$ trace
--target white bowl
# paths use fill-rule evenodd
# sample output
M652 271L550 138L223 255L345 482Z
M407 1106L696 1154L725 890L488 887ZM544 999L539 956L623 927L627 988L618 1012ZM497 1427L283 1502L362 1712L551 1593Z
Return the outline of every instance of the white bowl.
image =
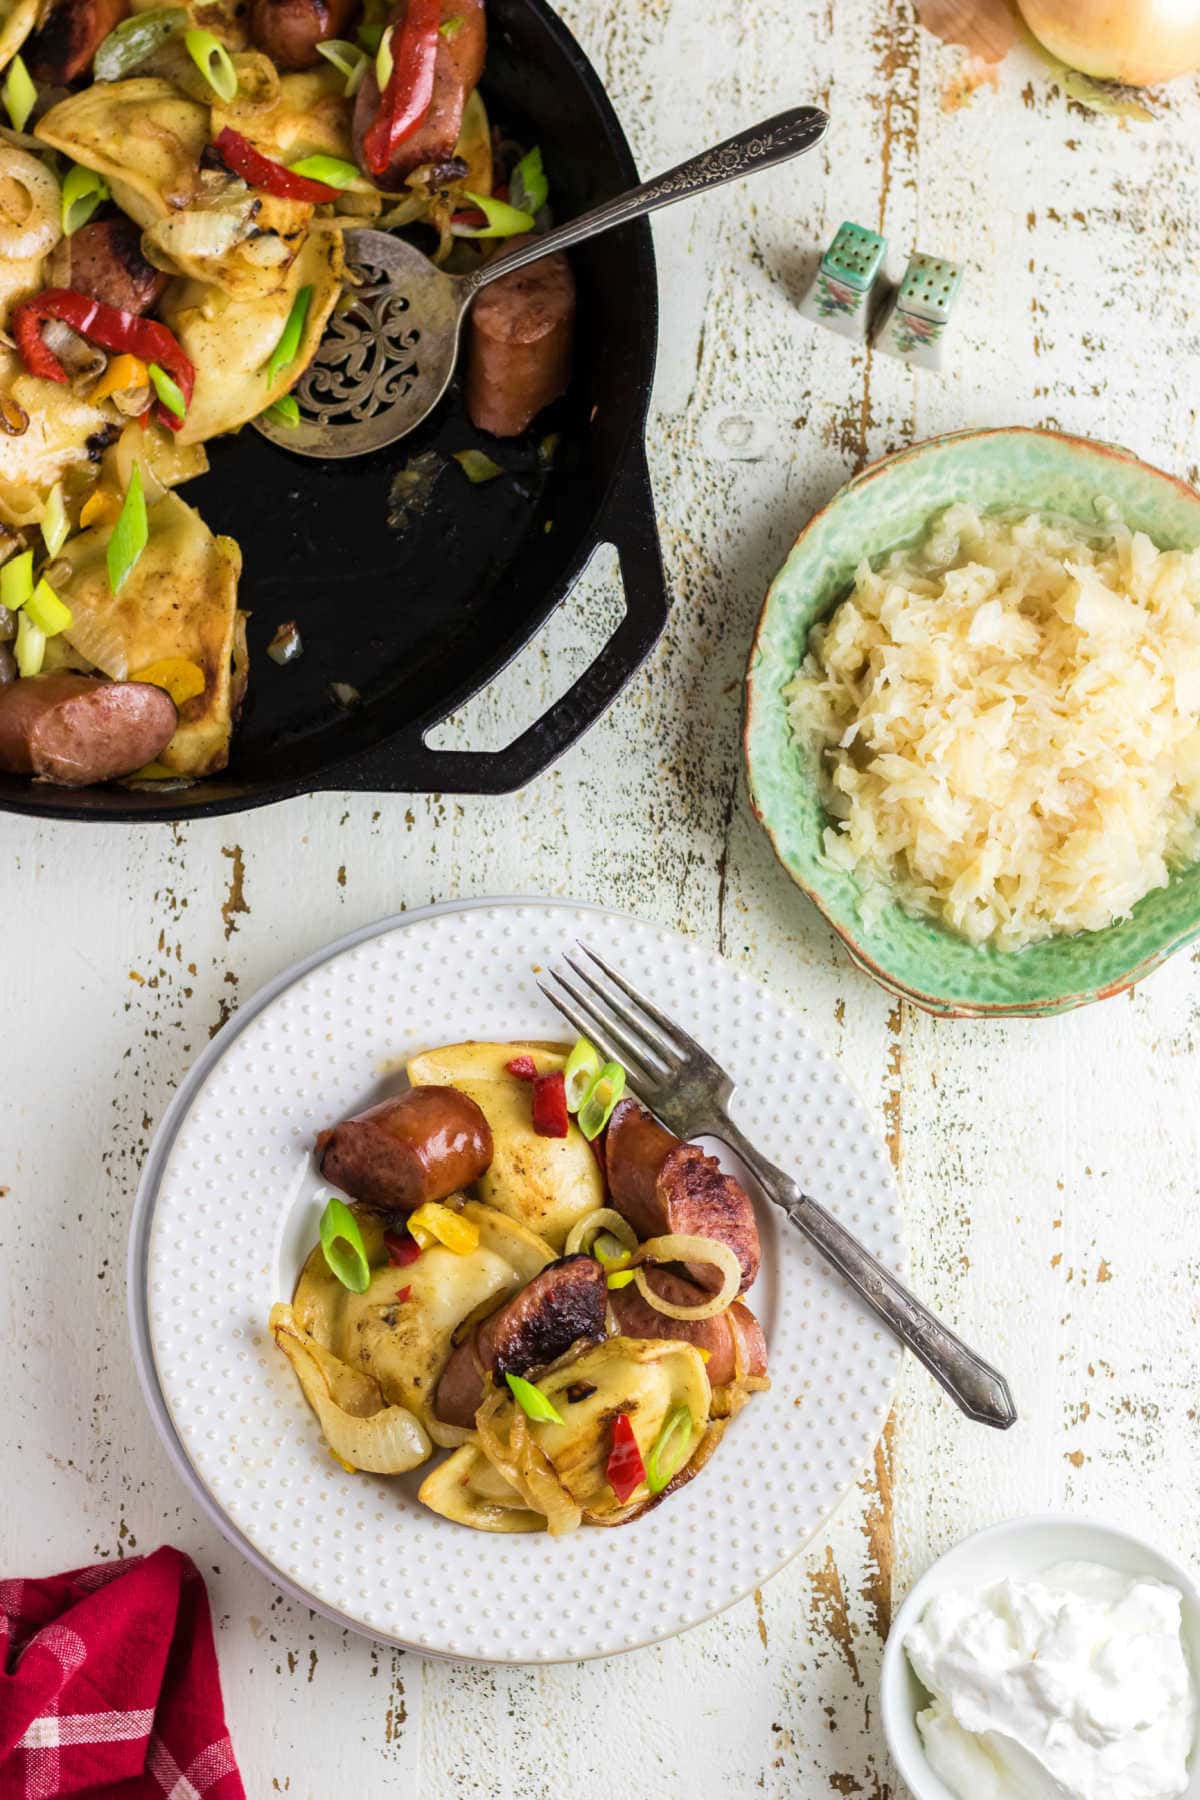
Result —
M1114 1527L1058 1515L1040 1515L1009 1521L981 1531L947 1552L916 1583L896 1616L886 1644L881 1671L881 1714L888 1746L902 1778L916 1800L957 1800L928 1763L915 1717L931 1698L913 1671L902 1643L934 1595L954 1587L982 1587L1005 1577L1027 1578L1063 1561L1091 1561L1131 1575L1149 1576L1175 1586L1182 1594L1182 1637L1194 1680L1200 1688L1200 1588L1184 1568L1143 1541ZM1189 1760L1190 1780L1183 1800L1200 1800L1200 1757L1194 1744Z

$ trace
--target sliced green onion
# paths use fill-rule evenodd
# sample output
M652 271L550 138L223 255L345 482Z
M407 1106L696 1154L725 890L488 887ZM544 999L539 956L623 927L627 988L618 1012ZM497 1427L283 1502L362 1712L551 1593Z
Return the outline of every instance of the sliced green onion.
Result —
M579 1109L578 1122L580 1129L589 1141L594 1140L607 1125L614 1109L624 1092L626 1081L625 1070L617 1063L611 1062L604 1065L594 1079Z
M631 1253L613 1233L601 1230L597 1235L592 1245L592 1254L608 1272L616 1270L627 1264Z
M607 1288L612 1289L621 1289L627 1287L635 1280L636 1272L633 1268L610 1272L607 1276Z
M548 198L548 181L545 173L541 146L535 146L517 164L509 184L509 198L514 207L534 215L545 205Z
M345 160L322 154L314 154L288 166L293 173L318 181L337 189L346 189L364 180L357 166Z
M40 527L48 557L56 557L70 533L70 522L67 515L60 483L55 483L44 507Z
M506 1372L505 1379L516 1401L526 1415L532 1420L563 1424L562 1417L542 1391L535 1385L522 1377Z
M183 392L171 376L158 364L151 362L148 366L148 373L158 399L172 414L181 419L186 417L187 403Z
M281 336L265 368L265 373L268 384L273 384L279 374L296 359L306 323L313 292L312 286L308 285L298 290Z
M439 34L446 42L453 42L463 29L466 21L464 15L458 14L443 21L439 27Z
M380 38L375 60L376 78L381 94L385 91L391 79L394 67L394 61L391 47L392 27L388 26L383 32Z
M571 1050L564 1069L567 1108L570 1113L577 1113L601 1069L601 1060L595 1048L586 1038L580 1037Z
M147 367L147 372L158 399L173 415L181 419L186 417L187 403L182 390L172 377L158 363L150 363Z
M454 236L476 239L504 238L532 231L536 225L533 215L506 202L464 190L465 199L475 208L483 213L487 222L485 226L478 227L452 222L451 230Z
M179 30L187 26L189 17L186 7L160 7L124 18L104 39L97 49L93 61L93 71L96 81L116 81L128 74Z
M43 664L47 636L27 616L23 609L18 615L16 640L14 650L19 675L23 678L39 674Z
M20 54L12 58L0 92L14 129L19 132L23 131L37 100L37 91Z
M358 46L348 40L336 39L328 39L316 44L317 52L345 77L352 78L361 67L366 59L364 51Z
M469 480L474 484L480 484L492 480L504 473L503 468L483 453L473 448L453 453L453 459L458 462Z
M237 72L227 49L212 32L201 29L188 29L184 35L184 43L189 55L203 77L224 104L229 105L238 93L239 84Z
M106 551L107 567L111 591L115 595L119 593L145 548L149 537L147 514L140 465L135 461L121 512L112 531Z
M292 394L284 394L260 415L269 422L288 428L297 428L300 423L300 411L298 403Z
M683 1465L689 1450L693 1424L690 1409L685 1405L679 1405L668 1414L646 1459L646 1473L647 1485L651 1494L660 1494Z
M32 575L33 551L27 550L4 563L0 568L0 605L12 612L18 612L32 595L34 586Z
M61 198L61 218L64 235L70 236L88 221L99 205L110 198L109 186L97 172L73 164L63 183Z
M370 1284L371 1273L360 1228L354 1214L342 1201L332 1198L327 1203L320 1222L320 1239L324 1258L331 1271L342 1285L354 1293L364 1293Z
M38 583L21 616L28 616L32 623L47 637L57 636L73 624L73 615L43 577Z
M548 469L554 466L560 444L560 433L552 432L545 435L540 441L538 447L538 461L540 466Z
M357 35L359 43L369 57L375 56L379 49L385 28L382 23L365 23L358 28Z

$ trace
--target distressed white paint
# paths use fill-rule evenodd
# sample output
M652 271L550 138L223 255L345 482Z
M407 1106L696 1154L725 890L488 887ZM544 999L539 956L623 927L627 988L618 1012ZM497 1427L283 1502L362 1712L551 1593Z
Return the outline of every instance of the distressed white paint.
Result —
M571 0L564 10L605 77L647 171L788 102L824 98L834 125L816 157L658 220L664 331L649 449L676 608L658 653L601 727L530 793L494 801L323 796L237 819L175 829L82 828L0 819L4 1127L0 1142L0 1310L6 1458L0 1569L40 1572L172 1541L190 1550L209 1578L232 1726L252 1800L277 1792L323 1800L342 1793L642 1800L678 1795L894 1796L873 1694L893 1538L896 1596L934 1555L971 1528L1026 1509L1065 1508L1130 1524L1186 1558L1194 1548L1198 1382L1200 963L1185 952L1130 997L1044 1024L958 1025L892 1011L781 875L748 813L738 771L738 686L760 593L799 525L867 457L959 424L1046 422L1123 442L1174 472L1196 475L1199 113L1190 83L1171 93L1158 124L1137 128L1071 111L1026 52L962 111L942 110L958 62L886 0ZM395 909L464 894L552 892L604 900L696 933L781 992L898 1134L916 1285L1010 1371L1023 1418L1007 1439L965 1425L910 1368L895 1419L891 1521L874 1490L853 1496L826 1538L752 1601L670 1645L603 1665L526 1672L478 1670L378 1651L283 1601L198 1520L158 1449L129 1370L121 1274L131 1195L150 1130L183 1072L237 998L333 935ZM918 374L813 329L793 311L816 254L844 215L886 230L897 270L915 246L968 264L956 356L947 375ZM602 571L458 730L476 744L505 741L583 661L614 602ZM776 446L763 462L738 464L709 454L730 414L749 415ZM248 912L229 909L236 845Z

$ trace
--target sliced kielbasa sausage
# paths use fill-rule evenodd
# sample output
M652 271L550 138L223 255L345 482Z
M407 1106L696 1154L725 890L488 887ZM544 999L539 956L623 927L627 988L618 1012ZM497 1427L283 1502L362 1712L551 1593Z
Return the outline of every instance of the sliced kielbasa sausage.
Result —
M435 1400L435 1413L443 1422L469 1428L482 1401L485 1380L489 1372L499 1384L507 1373L517 1375L552 1362L579 1341L598 1342L604 1337L608 1282L602 1265L589 1255L575 1254L549 1264L515 1296L491 1315L453 1352L440 1379Z
M735 1301L725 1312L703 1320L678 1320L660 1312L649 1303L634 1285L610 1292L609 1299L621 1335L632 1338L684 1341L707 1353L707 1372L712 1388L727 1386L739 1371L742 1375L765 1376L767 1369L767 1350L761 1327L753 1312L741 1301ZM678 1305L701 1305L705 1292L678 1274L659 1269L647 1272L648 1283L661 1297Z
M493 1150L492 1135L485 1116L474 1100L453 1087L416 1087L395 1098L384 1101L320 1134L316 1147L324 1177L357 1200L382 1210L412 1210L426 1201L440 1200L477 1180L491 1164Z
M0 769L67 786L83 786L129 774L154 760L173 736L178 723L175 705L164 689L141 682L110 682L66 671L21 678L0 689Z
M130 0L53 0L39 28L28 41L23 53L26 64L36 81L66 86L88 72L96 51L103 40L131 11Z
M657 1192L657 1177L669 1153L683 1141L661 1125L632 1098L622 1099L614 1110L604 1140L604 1156L609 1187L615 1205L641 1240L660 1235L667 1231L660 1197Z
M708 1236L728 1245L738 1258L742 1274L740 1292L754 1282L761 1262L761 1246L752 1204L741 1185L696 1145L683 1143L661 1127L633 1101L622 1101L614 1112L605 1141L606 1166L613 1206L628 1220L641 1239L668 1234ZM720 1285L718 1273L712 1265L691 1264L688 1272L701 1286L713 1290Z
M89 222L59 242L48 261L46 272L48 285L68 288L126 312L139 316L154 309L171 278L151 265L141 253L141 229L123 213Z
M342 36L357 8L357 0L250 0L248 25L252 42L283 71L296 71L316 67L321 61L317 46L330 39Z
M501 438L520 435L539 412L564 392L570 379L576 289L571 267L564 254L556 253L499 278L482 290L469 312L465 403L474 426ZM516 238L513 245L529 240Z
M363 160L363 141L379 110L381 97L374 69L369 69L358 91L353 122L355 148L361 167L375 185L387 191L398 191L412 171L423 165L444 163L452 156L459 139L466 101L482 75L486 55L487 33L484 0L441 0L441 24L452 29L438 41L431 103L421 125L400 143L385 174L368 170ZM398 34L407 13L407 0L401 0L392 18Z

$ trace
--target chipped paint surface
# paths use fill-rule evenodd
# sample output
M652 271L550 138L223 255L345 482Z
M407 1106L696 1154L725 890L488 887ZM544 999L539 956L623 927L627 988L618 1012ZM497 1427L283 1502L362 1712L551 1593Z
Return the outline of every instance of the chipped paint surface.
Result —
M737 695L760 594L808 513L865 463L915 438L964 425L1039 422L1114 440L1193 480L1200 469L1194 270L1200 260L1200 116L1192 83L1170 91L1152 128L1081 114L1019 45L968 104L943 109L963 54L923 35L892 1L568 0L563 9L605 77L647 172L800 98L823 99L834 121L813 157L657 218L664 326L649 450L675 607L658 653L601 726L531 793L491 800L323 795L243 817L164 829L84 828L0 818L0 893L6 925L4 1133L0 1134L0 1299L8 1479L22 1501L0 1517L0 1573L47 1571L172 1541L191 1551L209 1581L233 1731L251 1795L323 1800L338 1793L653 1800L677 1793L900 1799L881 1739L875 1692L883 1638L894 1606L932 1558L969 1530L1015 1513L1056 1507L1126 1523L1187 1557L1200 1478L1198 1237L1200 949L1176 958L1126 999L1040 1024L943 1022L895 1004L854 969L775 864L744 800ZM676 1642L600 1665L505 1672L440 1663L381 1649L310 1616L248 1570L189 1502L157 1444L129 1367L122 1273L131 1197L152 1130L183 1074L240 1001L294 959L360 923L437 899L524 891L602 900L694 933L779 992L859 1087L901 1170L917 1288L1009 1372L1023 1418L1004 1439L965 1424L914 1367L872 1467L821 1541L755 1597ZM813 329L793 310L816 256L843 217L884 226L897 273L914 247L967 263L960 336L945 376L924 375ZM611 559L601 558L546 632L438 741L503 744L585 665L619 613ZM763 457L748 463L722 451L748 419Z

